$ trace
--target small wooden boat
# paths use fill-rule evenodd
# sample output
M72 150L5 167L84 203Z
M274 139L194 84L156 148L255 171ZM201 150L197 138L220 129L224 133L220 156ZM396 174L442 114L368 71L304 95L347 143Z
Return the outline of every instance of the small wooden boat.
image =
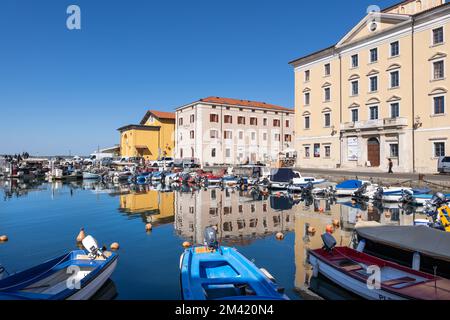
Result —
M91 298L103 285L110 277L116 267L118 260L118 254L111 252L102 252L93 238L89 236L83 240L83 245L87 246L89 254L87 255L84 250L75 250L24 271L10 275L0 280L0 300L85 300Z
M439 277L390 262L358 251L347 247L335 247L336 241L329 239L332 235L326 234L322 236L325 244L322 249L310 250L308 259L313 268L315 277L320 273L340 286L364 298L372 300L450 300L450 280ZM377 279L377 272L379 272L379 283L372 282L373 279Z
M215 239L215 231L211 228L207 228L207 233L214 234L210 236L212 240L207 240L208 245L189 248L183 253L180 259L182 296L184 300L288 300L287 296L282 292L285 290L278 286L272 276L265 269L259 269L250 261L233 248L219 246Z

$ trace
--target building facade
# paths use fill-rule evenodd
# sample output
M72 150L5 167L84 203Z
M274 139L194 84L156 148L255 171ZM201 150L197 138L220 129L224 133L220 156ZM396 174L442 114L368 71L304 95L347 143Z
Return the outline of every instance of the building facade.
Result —
M386 170L390 158L394 164L394 172L436 172L438 158L449 153L450 133L450 117L447 110L448 91L450 84L446 66L450 49L450 6L442 0L409 0L380 11L370 8L369 14L335 45L291 62L295 70L295 122L296 134L295 145L298 152L298 166L312 168L371 168L375 170Z
M117 129L120 133L120 153L122 157L142 157L146 160L157 160L162 157L173 157L175 146L175 140L174 136L175 126L175 113L156 111L148 111L141 121L139 125L130 125Z
M209 97L181 107L176 110L176 145L175 158L197 158L202 165L234 165L259 162L264 163L276 161L279 153L293 147L294 135L294 110L261 102L215 97Z

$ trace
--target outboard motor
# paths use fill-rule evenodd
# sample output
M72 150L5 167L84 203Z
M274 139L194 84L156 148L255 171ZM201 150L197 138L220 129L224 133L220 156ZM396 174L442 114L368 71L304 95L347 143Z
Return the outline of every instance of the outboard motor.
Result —
M302 193L305 197L307 195L311 195L312 193L312 191L314 187L312 183L310 182L303 188L302 189Z
M408 190L402 190L402 197L400 198L400 202L403 203L410 203L414 202L414 200L413 191L406 189Z
M99 257L107 258L103 253L101 249L98 246L97 241L91 236L89 235L83 239L82 243L84 247L88 252L88 255L90 259L94 260Z
M321 237L323 242L323 247L321 248L327 252L330 252L336 247L337 243L336 239L330 234L328 233L324 233Z
M368 184L366 183L362 184L354 193L354 197L359 198L363 198L364 193L366 193Z
M204 236L205 244L209 249L213 249L214 250L218 248L219 246L217 238L217 233L214 227L207 227L205 230Z
M439 192L435 194L430 201L430 203L434 206L439 207L446 203L448 200L443 193Z
M380 201L381 201L383 197L384 191L382 187L378 187L376 191L373 196L373 200Z

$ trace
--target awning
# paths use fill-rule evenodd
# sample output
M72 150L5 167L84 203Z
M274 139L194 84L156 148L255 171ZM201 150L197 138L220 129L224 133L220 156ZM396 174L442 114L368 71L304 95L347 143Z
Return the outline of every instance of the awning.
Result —
M361 227L357 226L356 231L359 237L381 244L407 251L414 252L418 252L424 255L441 260L450 261L450 233L431 228L424 226L365 226Z

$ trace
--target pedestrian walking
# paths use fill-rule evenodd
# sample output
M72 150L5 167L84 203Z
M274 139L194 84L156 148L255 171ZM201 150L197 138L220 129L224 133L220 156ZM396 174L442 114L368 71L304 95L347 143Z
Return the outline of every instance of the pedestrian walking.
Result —
M389 169L388 173L391 174L393 174L393 169L392 171L393 165L392 159L389 158L388 161L389 161L388 164Z

